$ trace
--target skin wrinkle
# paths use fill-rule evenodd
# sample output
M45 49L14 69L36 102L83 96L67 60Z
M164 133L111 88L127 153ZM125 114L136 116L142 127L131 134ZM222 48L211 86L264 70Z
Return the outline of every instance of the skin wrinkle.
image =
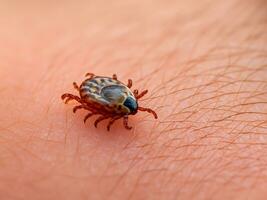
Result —
M221 168L224 170L226 168ZM217 172L216 174L218 174ZM230 178L230 180L231 180L231 179ZM212 194L212 196L213 196L213 195Z
M115 156L115 152L113 152L112 155L108 161L107 166L101 175L99 179L101 181L105 180L105 174L107 174L109 169L112 168L113 162L112 164L113 160L114 156Z
M166 95L168 95L175 94L185 90L189 90L200 87L201 86L205 87L213 84L215 84L218 82L211 82L209 83L203 84L201 85L188 88L184 88L173 92ZM232 84L239 81L228 82L224 81L220 81L221 82L225 82L227 83L226 86L230 85L228 84ZM169 82L169 83L173 81L171 80L167 81L164 85L168 83ZM198 75L194 75L194 77L198 77ZM159 98L157 97L151 97L154 98ZM202 74L203 77L205 74ZM175 80L174 78L171 79ZM240 82L242 82L241 79ZM228 72L231 73L233 72ZM163 96L158 96L161 97ZM222 65L221 67L223 67ZM251 70L253 70L252 68ZM223 87L222 85L221 87ZM173 88L175 88L174 86ZM161 87L160 89L162 89Z
M13 155L12 157L17 159L14 159L14 161L21 161L20 164L17 162L16 163L16 168L23 169L25 164L24 165L25 161L22 161L21 157L17 156L19 157ZM20 182L20 179L10 176L13 178L11 182L14 182L12 183L11 184L11 185L17 182ZM10 167L13 171L13 166L9 165L9 169ZM9 182L7 181L5 181L5 184ZM9 152L12 152L11 148ZM1 180L4 180L2 177ZM22 153L24 152L19 152ZM12 148L13 150L13 147Z
M231 131L238 130L237 128L239 127L235 127L231 129L233 130ZM235 137L240 137L241 135L240 134ZM239 128L240 133L242 133L242 129L240 130ZM231 132L227 133L230 134L231 134ZM239 124L241 124L240 122ZM245 128L244 126L243 128Z
M223 97L225 94L222 94ZM202 100L205 101L206 101L206 100ZM233 92L232 94L234 94ZM212 98L214 98L213 96ZM210 99L206 99L208 100ZM245 93L246 93L246 92L245 91ZM198 104L198 103L197 102L197 104Z
M136 161L135 163L135 158L136 158L138 157L138 154L137 153L134 159L133 157L133 160L132 158L128 168L126 168L128 169L124 171L122 175L120 175L119 179L115 182L112 188L109 192L108 196L110 196L115 192L116 188L118 188L120 183L121 183L126 176L128 173L129 175L130 170L134 168L132 167L135 167L137 163Z
M191 146L190 144L189 146Z
M246 169L247 167L248 166L243 166L243 169ZM244 178L248 176L243 176ZM242 168L239 169L242 170ZM240 157L239 156L239 158L240 158Z
M219 74L216 78L217 79L219 79L220 75L221 77L223 73L224 75L229 68L230 66L230 58L229 56L228 64L223 72ZM221 89L223 88L221 87L220 86L216 92L216 95L217 97L220 90ZM219 98L218 98L214 106L213 107L213 108L217 106L219 103ZM216 110L214 109L211 111L213 112ZM211 121L209 118L208 121Z
M218 176L220 171L222 171L228 168L226 167L231 164L230 163L230 161L227 165L227 163L222 166L220 170L219 165L216 166L218 167L214 168L218 170L216 170L211 172L207 175L207 174L204 176L199 180L199 184L195 186L200 186L201 183L204 183L209 181L209 179L211 180L212 178L208 178L207 176L211 176L212 177L212 173L216 174L216 176ZM194 170L198 170L200 169L196 169Z
M136 184L135 185L137 186L139 181L142 179L140 179L142 174L141 174L137 180ZM145 163L150 160L149 158L149 160L145 160L144 166L149 166L149 165ZM132 193L133 195L134 190L135 192L135 186L133 189L133 192L130 194L130 198ZM140 150L143 151L143 149ZM153 158L152 159L153 161ZM151 171L151 170L150 169L150 171Z
M151 51L152 53L154 48L155 49L160 46L163 42L162 40L166 39L166 35L165 34L161 34L160 38L158 38L157 43L152 43L145 51L139 59L138 58L134 64L133 64L132 68L135 68L137 66L141 66L144 60ZM164 62L157 68L153 71L149 73L146 77L147 78L142 78L145 77L141 75L141 78L136 80L136 82L145 81L149 82L153 77L152 75L158 72L160 72L160 70L168 60L171 56L175 56L175 54L171 55L168 54L166 59L164 59ZM130 71L126 74L129 78ZM146 83L145 86L147 85Z

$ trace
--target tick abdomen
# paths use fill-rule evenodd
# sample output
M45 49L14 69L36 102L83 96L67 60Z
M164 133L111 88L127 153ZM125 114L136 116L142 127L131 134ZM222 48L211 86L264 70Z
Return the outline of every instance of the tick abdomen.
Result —
M81 85L80 88L80 95L82 99L86 99L89 102L100 102L100 103L105 105L110 103L109 99L106 99L105 93L102 93L106 91L104 90L112 86L122 86L122 83L116 80L111 79L113 78L105 77L98 76L96 77L85 80Z

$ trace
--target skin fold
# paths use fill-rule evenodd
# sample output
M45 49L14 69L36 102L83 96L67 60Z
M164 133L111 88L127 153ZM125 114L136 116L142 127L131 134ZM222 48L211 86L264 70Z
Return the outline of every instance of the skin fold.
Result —
M161 0L149 1L120 0L114 1L17 1L2 0L0 10L0 44L0 79L0 199L37 200L54 199L77 200L90 199L112 199L116 200L135 199L196 199L200 200L215 199L266 199L267 177L267 39L266 31L267 9L266 2L257 0L201 1L165 1ZM59 97L65 92L77 94L71 83L75 81L80 84L88 72L106 76L118 75L118 79L126 83L129 77L133 80L133 89L149 90L148 94L139 101L140 106L155 109L159 117L156 121L151 115L141 112L129 118L129 125L134 127L131 131L125 130L121 121L117 121L111 128L110 132L106 131L106 122L101 122L96 130L93 124L95 118L89 119L84 126L83 119L87 112L83 111L72 112L75 102L65 105Z

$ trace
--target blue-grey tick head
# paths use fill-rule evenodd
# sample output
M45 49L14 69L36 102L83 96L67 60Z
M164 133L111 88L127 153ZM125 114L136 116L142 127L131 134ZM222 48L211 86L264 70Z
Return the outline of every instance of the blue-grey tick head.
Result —
M138 106L137 102L134 98L130 97L127 97L126 100L125 100L123 105L129 109L131 113L131 114L135 114L137 112Z

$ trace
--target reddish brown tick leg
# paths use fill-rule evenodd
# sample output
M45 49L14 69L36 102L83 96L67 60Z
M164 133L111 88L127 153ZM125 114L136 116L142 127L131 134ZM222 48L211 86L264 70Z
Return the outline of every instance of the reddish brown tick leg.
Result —
M128 115L126 115L125 117L124 115L123 123L125 128L129 130L133 128L129 126L128 125Z
M117 120L121 118L121 116L116 116L118 117L113 117L109 122L107 128L108 131L110 131L110 128L113 123Z
M133 92L135 97L139 96L138 95L138 90L136 88Z
M74 113L78 110L84 108L82 109L87 109L87 107L83 105L78 105L80 106L75 106L73 109L73 113Z
M109 82L112 82L116 84L121 84L117 79L117 75L113 73L112 79L108 77L96 76L92 73L87 73L88 79L84 80L80 86L75 82L73 82L73 87L80 92L81 97L68 93L63 94L61 97L64 102L67 103L72 100L74 100L80 103L80 105L76 105L73 109L74 114L77 110L82 109L88 110L89 112L84 118L84 124L87 120L87 119L94 115L101 115L94 121L94 126L97 127L98 123L106 119L110 118L107 128L108 132L115 121L123 117L123 124L125 128L129 130L133 128L128 125L128 114L136 114L136 112L131 112L131 109L128 109L128 112L123 112L125 111L118 112L117 106L121 104L119 101L114 103L113 101L103 104L103 102L99 100L98 96L101 97L106 94L102 93L101 88L104 87L102 83L106 83L108 85ZM139 94L139 92L136 88L133 92L136 102L146 94L148 93L148 90L145 90ZM144 111L152 114L156 119L158 118L156 112L149 108L138 107L138 111ZM97 97L93 96L90 89L92 82L96 85L100 92L96 94ZM129 91L133 84L131 79L128 79L127 86ZM90 98L83 98L86 96L90 96ZM118 90L114 90L115 93L119 92ZM123 90L121 92L125 92Z
M83 105L79 105L74 107L73 110L74 113L78 110L83 108L84 109L89 111L93 113L95 113L95 110L88 106L89 105L84 104Z
M87 120L87 119L94 115L96 113L89 113L85 116L84 121L85 124Z
M80 103L83 104L83 102L80 98L80 97L67 93L66 93L61 96L62 100L65 100L66 105L69 101L74 100L75 100Z
M117 75L115 74L113 74L112 78L115 80L117 80Z
M143 111L150 113L154 115L155 119L159 118L158 117L155 111L149 108L138 107L138 110Z
M128 79L128 82L127 87L130 88L132 87L132 80L130 79Z
M136 99L140 99L141 98L146 94L148 93L148 90L144 90L144 91L140 93L140 94L136 96Z
M76 90L80 91L79 88L78 84L75 82L73 82L73 85Z
M92 73L88 73L84 76L87 77L89 77L90 80L92 78L96 75Z
M104 120L108 118L110 118L110 116L101 116L98 118L97 119L94 124L94 125L97 129L97 126L99 122Z

